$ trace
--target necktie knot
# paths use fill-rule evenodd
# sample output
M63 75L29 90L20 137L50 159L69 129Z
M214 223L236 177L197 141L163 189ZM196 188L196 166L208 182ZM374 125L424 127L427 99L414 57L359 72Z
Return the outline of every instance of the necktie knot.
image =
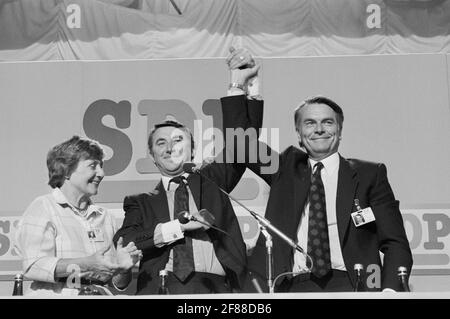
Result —
M181 175L179 176L177 176L171 179L170 180L168 186L168 190L170 190L171 183L174 183L178 185L185 186L186 186L186 182L187 182L185 177Z
M173 183L172 182L177 184L181 184L180 183L185 181L187 179L184 176L180 175L181 176L177 176L171 179L170 179L169 183Z
M324 166L322 162L317 162L314 167L315 168L314 173L315 175L320 174L321 170L325 167Z

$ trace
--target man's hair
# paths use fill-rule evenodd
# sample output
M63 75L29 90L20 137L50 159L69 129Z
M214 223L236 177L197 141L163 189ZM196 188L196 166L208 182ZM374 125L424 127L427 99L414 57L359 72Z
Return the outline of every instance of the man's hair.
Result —
M173 120L166 120L166 121L156 124L150 133L148 139L148 146L150 154L153 156L153 152L152 148L153 142L153 137L157 129L164 127L174 127L179 129L185 132L191 139L191 160L193 159L193 155L192 152L194 149L194 139L192 133L188 127L181 123Z
M344 116L342 108L335 102L332 100L326 97L322 96L315 96L305 100L299 105L295 108L294 115L294 122L296 130L297 130L298 126L297 127L298 122L300 119L300 111L304 106L314 104L324 104L330 107L336 114L339 127L342 128L343 126Z
M103 150L97 141L84 137L74 136L72 138L53 147L47 154L47 164L49 179L48 183L52 188L61 187L64 183L65 179L70 176L75 170L80 160L85 160L89 159L102 161L104 156Z

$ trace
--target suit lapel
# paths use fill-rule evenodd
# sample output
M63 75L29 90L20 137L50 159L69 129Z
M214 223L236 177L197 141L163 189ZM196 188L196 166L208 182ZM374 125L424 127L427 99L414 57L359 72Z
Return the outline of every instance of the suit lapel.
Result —
M336 201L336 208L337 222L339 237L341 245L345 244L344 243L345 235L348 229L350 222L350 218L352 211L353 202L358 182L355 170L351 167L349 162L340 155L340 162L338 176L337 194Z
M295 170L294 187L294 210L295 224L293 225L298 225L305 206L305 204L308 199L309 191L311 180L310 175L311 177L311 170L308 165L307 156L305 159L301 161L299 167Z
M169 209L168 204L167 197L162 181L160 181L154 190L151 192L152 196L150 196L150 204L154 213L158 220L162 222L166 222L170 221Z

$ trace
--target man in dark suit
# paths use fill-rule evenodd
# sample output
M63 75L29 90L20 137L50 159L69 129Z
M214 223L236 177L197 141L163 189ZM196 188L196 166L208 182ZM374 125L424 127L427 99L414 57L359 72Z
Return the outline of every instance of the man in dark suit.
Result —
M400 289L397 273L398 266L405 266L410 272L412 265L412 257L399 208L399 203L395 198L387 178L386 166L382 164L342 157L338 152L344 118L342 110L336 103L326 97L314 97L303 102L295 111L295 125L300 145L306 152L292 146L278 155L265 144L251 141L245 145L245 149L234 149L246 155L246 165L271 186L265 216L276 227L302 247L307 255L294 250L285 242L273 233L273 250L274 276L287 272L290 276L282 276L276 283L276 291L299 292L311 292L352 291L355 281L354 264L363 264L362 278L368 291L396 291ZM266 281L264 236L260 235L249 261L249 269L263 287ZM231 113L242 111L246 106L242 98L238 100L226 97L221 99L224 109ZM264 146L269 158L277 158L279 166L273 173L262 173L263 168L270 166L271 162L263 164L258 156ZM362 209L371 221L356 226L352 221L352 213ZM224 127L239 127L236 123L225 122ZM379 252L385 254L382 259Z
M228 293L239 290L246 270L246 248L235 213L229 199L214 185L213 181L227 192L231 192L238 182L245 170L245 165L224 163L225 154L219 155L217 160L200 167L201 174L186 174L182 166L194 158L194 143L192 135L188 128L174 120L168 120L156 125L149 136L148 142L149 152L161 174L161 181L152 192L125 197L124 202L125 219L121 228L115 235L114 241L123 236L125 244L132 240L143 253L143 257L140 263L137 284L137 294L157 294L160 283L159 273L162 269L168 271L166 286L171 294L218 293ZM249 118L245 112L259 106L255 101L247 100L243 94L246 107L232 114L224 112L224 122L236 122L245 127L261 127L262 118L252 117L252 123L245 121ZM231 77L245 83L252 72L235 70ZM187 212L201 222L183 220L177 217ZM208 226L212 224L226 233L221 232ZM247 55L242 55L242 61L246 61ZM209 212L204 213L203 208ZM228 118L228 114L234 118ZM240 97L229 97L235 99Z

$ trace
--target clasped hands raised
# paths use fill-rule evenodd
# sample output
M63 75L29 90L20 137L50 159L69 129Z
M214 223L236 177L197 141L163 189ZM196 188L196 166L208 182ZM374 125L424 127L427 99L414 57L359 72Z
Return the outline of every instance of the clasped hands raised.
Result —
M247 84L247 81L251 79L257 75L261 65L257 65L251 54L247 49L243 48L236 48L232 46L229 49L229 54L226 59L230 71L230 83L236 83L242 85Z

